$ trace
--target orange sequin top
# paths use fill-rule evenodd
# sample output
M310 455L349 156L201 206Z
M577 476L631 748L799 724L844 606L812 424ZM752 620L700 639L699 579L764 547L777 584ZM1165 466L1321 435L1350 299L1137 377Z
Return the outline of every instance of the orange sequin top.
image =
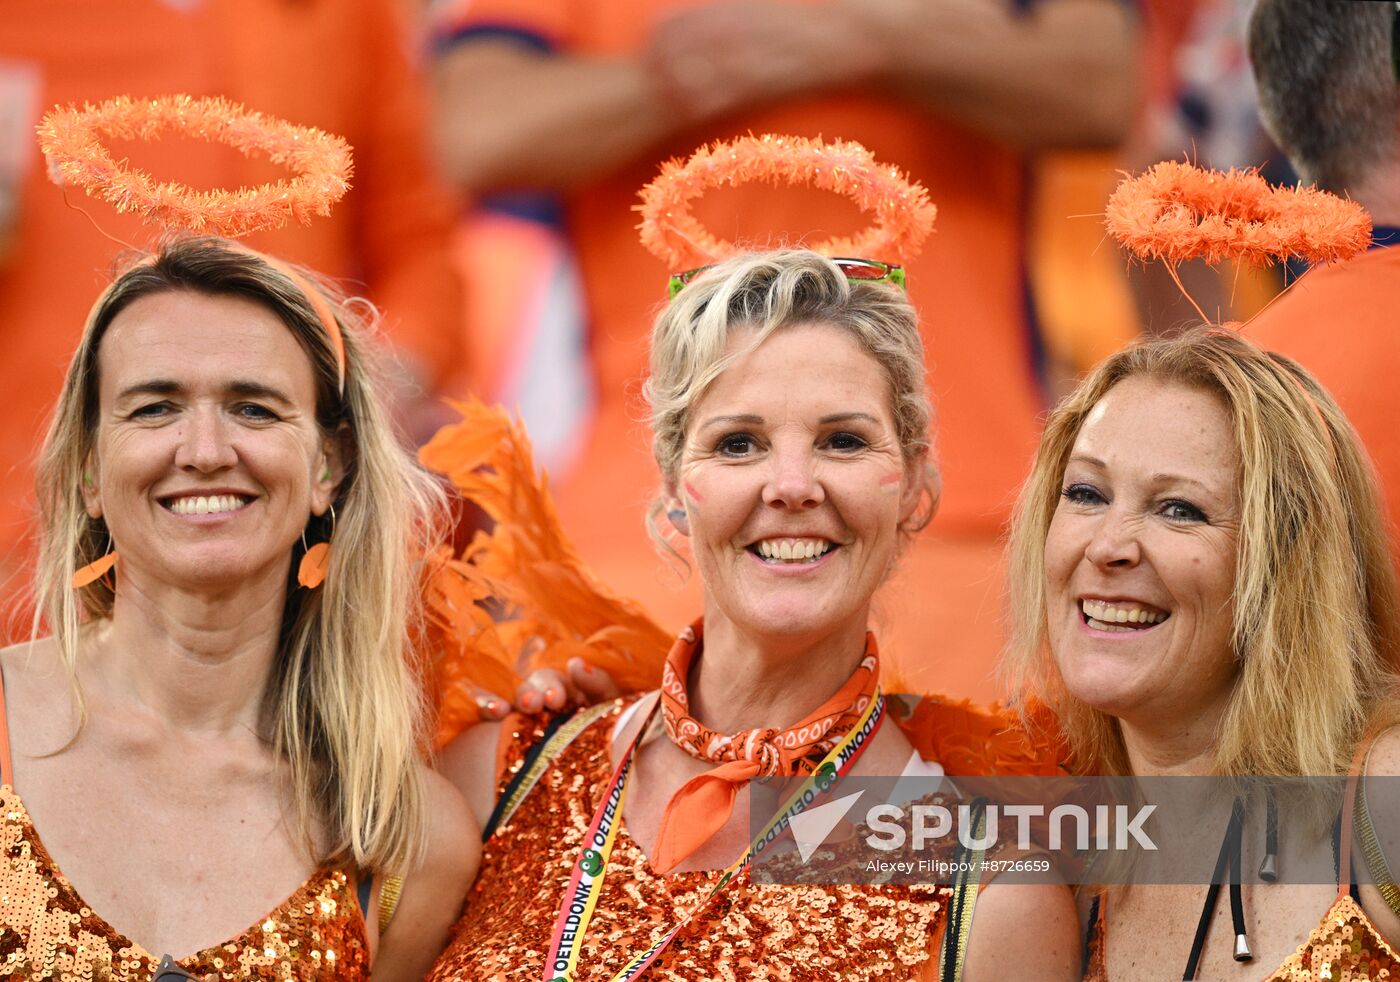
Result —
M118 932L85 903L46 850L14 786L5 721L3 685L0 680L0 850L4 850L0 874L0 977L37 982L149 982L161 958ZM296 892L236 938L180 959L177 964L201 980L255 980L271 982L338 980L370 980L368 937L351 878L341 869L322 869L314 873Z
M1400 953L1376 929L1359 903L1349 891L1351 880L1351 834L1361 766L1368 744L1364 743L1357 753L1349 778L1342 811L1340 841L1337 845L1339 886L1336 899L1302 944L1274 972L1262 977L1261 982L1353 982L1381 980L1400 980ZM1098 902L1098 915L1091 926L1085 976L1086 982L1108 982L1107 955L1107 897L1101 896Z
M1262 978L1261 982L1320 982L1325 979L1346 982L1400 979L1400 955L1376 930L1359 904L1346 892L1340 894L1303 944L1275 971ZM1106 904L1101 897L1098 918L1090 938L1086 982L1108 982Z
M745 876L732 884L674 940L646 976L666 980L734 980L760 978L795 980L903 980L919 978L933 957L946 920L949 887L753 884ZM620 703L584 729L554 761L514 815L486 843L478 878L449 946L427 978L432 982L540 979L559 904L592 814L611 777L610 743L613 726L624 706ZM578 982L611 979L632 955L652 945L678 916L696 906L720 874L708 870L656 875L623 823L612 852L602 892L584 941ZM522 764L526 751L545 734L543 719L514 717L517 725L508 733L501 790Z

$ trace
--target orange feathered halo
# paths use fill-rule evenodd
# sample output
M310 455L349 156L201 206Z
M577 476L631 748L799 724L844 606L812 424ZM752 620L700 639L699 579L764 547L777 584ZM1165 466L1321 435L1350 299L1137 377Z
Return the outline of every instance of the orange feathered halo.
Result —
M1127 175L1111 196L1105 211L1105 224L1110 234L1137 259L1162 261L1177 286L1205 322L1211 320L1183 286L1176 268L1183 262L1201 258L1211 265L1228 259L1259 265L1297 258L1313 264L1345 260L1369 248L1373 224L1367 212L1359 204L1314 188L1272 186L1254 169L1209 170L1184 162L1164 161L1137 175Z
M307 225L313 215L326 216L348 190L352 166L350 147L343 139L313 128L299 126L249 110L225 99L174 95L142 100L120 96L95 106L54 108L38 126L41 148L48 159L50 179L61 186L73 185L112 204L120 212L135 213L146 223L201 234L237 237L256 231L280 228L293 219ZM148 174L115 161L99 137L148 140L170 131L225 144L245 155L262 152L274 163L287 166L298 174L292 181L277 181L251 189L199 191L173 182L158 183Z
M61 187L73 185L112 204L118 212L136 214L143 222L171 230L233 239L254 232L281 228L293 219L306 226L313 216L329 216L332 205L345 196L353 169L351 149L343 138L249 110L226 99L174 95L142 100L121 96L96 105L54 107L37 126L40 148L47 160L50 179ZM168 130L230 146L245 156L261 151L273 162L298 172L294 180L270 182L251 189L198 191L174 182L157 183L149 174L115 161L100 141L101 136L150 141ZM345 347L339 324L322 294L288 263L232 242L229 247L255 255L282 273L307 297L336 351L340 391L344 391Z
M639 231L643 245L674 271L711 264L740 252L738 246L709 232L691 212L692 203L709 190L760 181L813 187L848 196L863 213L873 216L872 226L853 236L826 240L806 246L823 255L902 261L913 258L932 229L936 210L923 186L909 181L895 166L881 164L859 143L768 134L717 142L700 148L684 163L674 159L663 164L659 176L641 190Z
M434 743L440 747L480 718L473 687L511 693L524 675L542 666L562 670L574 655L611 674L625 692L656 688L674 636L655 622L641 605L609 592L589 571L566 536L548 493L547 479L537 473L525 431L499 408L474 401L453 404L463 419L442 429L419 453L422 464L446 476L462 496L485 511L495 525L490 532L478 531L459 556L447 545L426 557L423 573L427 613L424 637L420 638L427 691L436 695L437 722ZM892 700L892 715L921 754L956 775L1062 773L1063 749L1051 740L1030 736L1004 711L929 696L908 710L902 700Z
M1373 224L1361 205L1314 188L1272 186L1253 169L1218 171L1166 160L1138 175L1125 177L1109 199L1105 214L1108 231L1129 251L1142 260L1160 260L1172 266L1197 258L1213 263L1232 258L1260 265L1295 257L1313 264L1347 259L1369 247Z

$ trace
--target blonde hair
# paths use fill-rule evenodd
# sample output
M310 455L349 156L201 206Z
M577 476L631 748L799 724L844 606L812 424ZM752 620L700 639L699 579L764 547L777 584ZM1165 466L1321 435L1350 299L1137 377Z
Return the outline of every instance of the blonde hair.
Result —
M887 282L849 279L833 261L806 249L743 254L709 268L687 284L658 317L652 330L649 377L643 391L651 412L654 457L665 481L675 480L693 406L734 360L759 347L774 331L803 324L824 324L843 329L878 363L890 387L897 439L907 463L924 462L924 487L932 502L934 496L929 435L932 413L925 382L924 352L916 313L904 291ZM655 540L669 548L655 521L665 507L658 497L647 512L648 529ZM726 354L731 336L740 331L750 332L749 344L742 351ZM921 530L931 518L931 507L904 524L906 532Z
M1232 640L1240 672L1218 735L1213 768L1221 775L1328 775L1345 771L1353 748L1371 718L1394 691L1394 670L1400 645L1395 576L1371 465L1350 425L1331 397L1298 364L1260 349L1234 331L1201 327L1175 338L1135 344L1107 359L1051 414L1014 517L1009 548L1010 600L1014 625L1004 673L1023 708L1037 698L1053 709L1079 771L1131 772L1117 721L1068 694L1048 648L1044 543L1060 497L1065 466L1086 417L1115 384L1136 376L1190 387L1218 396L1231 417L1239 459L1240 516L1235 573Z
M98 427L99 348L105 332L119 313L140 297L172 291L245 298L270 309L287 325L311 360L317 385L316 421L325 438L345 443L345 470L334 499L334 519L311 517L305 535L310 544L334 537L328 574L319 590L300 589L290 573L279 645L266 693L263 735L286 763L302 842L316 861L352 861L363 870L404 871L419 860L428 822L420 754L423 732L422 697L405 655L418 597L413 545L439 536L446 507L442 492L397 440L378 394L383 384L368 338L374 311L367 303L353 306L328 286L319 287L342 327L346 364L343 395L339 390L337 357L307 295L290 279L256 255L211 238L179 238L119 276L96 302L68 372L37 468L42 524L37 588L39 607L77 692L76 662L80 624L112 615L114 592L101 580L77 591L69 586L74 572L111 548L105 523L86 514L81 488ZM303 547L299 542L289 560L294 572Z

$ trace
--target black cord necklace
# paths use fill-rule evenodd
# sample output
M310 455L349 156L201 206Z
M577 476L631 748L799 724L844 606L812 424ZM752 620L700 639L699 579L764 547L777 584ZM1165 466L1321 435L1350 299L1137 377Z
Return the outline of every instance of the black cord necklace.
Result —
M1234 801L1224 838L1219 851L1211 882L1208 888L1186 966L1182 978L1188 980L1195 980L1200 959L1219 896L1222 874L1228 861L1230 869L1230 894L1233 924L1236 936L1234 958L1238 961L1249 960L1252 956L1247 943L1239 882L1241 861L1243 801L1237 797Z
M1251 961L1253 956L1248 943L1242 898L1241 879L1244 799L1235 797L1225 835L1220 848L1211 883L1208 888L1188 959L1182 979L1195 980L1200 959L1219 896L1222 877L1227 861L1229 865L1229 887L1232 922L1235 938L1233 957L1236 962ZM1273 883L1277 878L1277 807L1274 793L1271 786L1267 791L1266 853L1259 870L1260 879Z

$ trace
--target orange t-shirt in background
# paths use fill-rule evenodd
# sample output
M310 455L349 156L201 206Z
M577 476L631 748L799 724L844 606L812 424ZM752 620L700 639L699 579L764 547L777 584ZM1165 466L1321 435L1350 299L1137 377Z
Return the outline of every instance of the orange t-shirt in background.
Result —
M1034 451L1043 399L1038 382L1037 344L1028 321L1023 249L1025 170L1022 157L984 136L871 90L862 89L781 102L681 134L655 150L567 195L564 223L581 269L597 410L571 468L553 484L563 522L585 558L608 586L642 601L669 625L684 624L701 608L694 575L682 586L654 551L640 518L659 485L640 396L652 320L666 296L667 269L638 244L636 194L667 157L684 157L706 140L767 132L856 140L927 187L939 210L936 227L921 256L909 265L909 291L922 316L936 419L935 447L944 482L943 505L932 526L916 539L890 584L877 597L877 627L895 673L913 687L986 697L1000 638L1001 565L997 538ZM621 56L639 49L657 22L694 2L659 0L463 0L442 12L437 31L448 43L515 36L562 54L598 57ZM759 246L812 241L862 228L866 221L849 202L828 193L756 184L712 193L695 209L712 232Z
M30 80L35 90L28 116L57 104L96 102L118 95L223 95L253 109L342 135L355 147L354 188L327 219L247 238L248 244L351 282L382 306L388 338L412 357L431 381L453 369L459 337L460 281L448 255L455 205L427 156L424 91L396 0L363 0L351 6L320 0L9 0L0 29L0 76ZM5 154L25 168L12 246L0 258L0 309L4 310L0 389L6 393L7 411L0 415L0 597L15 597L28 575L19 567L33 519L32 466L86 314L107 281L121 241L148 247L157 233L71 187L65 193L48 181L30 121L2 130L13 143ZM226 147L168 135L150 144L111 143L115 157L128 156L132 165L197 188L236 188L287 175L262 159L247 159Z
M1400 415L1400 401L1395 394L1400 372L1400 335L1396 332L1395 311L1400 292L1400 247L1377 247L1347 262L1312 268L1258 315L1244 325L1243 331L1263 348L1292 358L1313 374L1332 395L1349 418L1375 464L1385 502L1394 553L1397 547L1396 533L1400 528L1400 441L1395 438Z

